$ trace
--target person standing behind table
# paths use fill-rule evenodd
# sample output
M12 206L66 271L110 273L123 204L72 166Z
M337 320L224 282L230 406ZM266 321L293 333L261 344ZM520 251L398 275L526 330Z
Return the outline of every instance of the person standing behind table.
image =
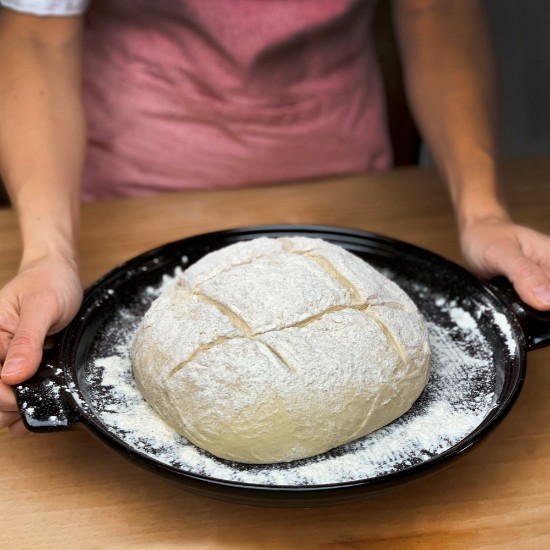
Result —
M75 245L80 201L181 189L242 185L386 169L391 164L380 78L368 29L374 6L373 1L331 0L185 0L94 0L83 24L86 0L0 0L3 6L0 16L0 168L19 218L24 249L19 273L0 292L0 359L3 363L0 385L0 428L8 426L16 433L24 432L11 387L33 375L40 361L44 337L63 328L77 312L82 293ZM473 270L483 276L507 274L524 301L540 309L550 309L550 237L512 223L498 193L497 149L493 67L485 22L478 0L394 0L395 21L412 109L450 190L457 216L463 253Z

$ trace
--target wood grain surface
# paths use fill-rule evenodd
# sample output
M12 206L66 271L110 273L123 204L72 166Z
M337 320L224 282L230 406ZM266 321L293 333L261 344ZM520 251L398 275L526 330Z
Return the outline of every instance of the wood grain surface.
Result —
M516 405L499 427L474 451L431 476L387 494L361 502L339 506L305 509L268 509L225 503L189 494L132 465L81 430L14 438L7 430L0 432L0 549L72 548L77 549L143 548L236 549L393 549L550 548L550 348L529 353L527 381ZM87 284L119 263L154 246L197 233L240 226L277 223L313 223L360 228L405 240L436 252L460 263L457 235L447 192L431 170L401 169L384 174L234 190L181 193L84 205L81 236L82 273ZM504 166L502 178L511 211L517 220L550 234L550 158L511 162ZM0 284L4 284L15 273L20 252L15 216L9 209L0 211Z

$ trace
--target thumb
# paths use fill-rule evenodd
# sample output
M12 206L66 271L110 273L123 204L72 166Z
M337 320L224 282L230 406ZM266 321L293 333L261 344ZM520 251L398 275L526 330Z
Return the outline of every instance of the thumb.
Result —
M508 277L513 284L515 289L523 301L535 308L549 309L550 301L544 293L544 289L548 289L547 294L550 290L550 282L542 268L523 254L520 248L516 246L510 246L495 262L495 267L502 273Z
M9 346L7 354L1 373L2 382L12 385L17 384L31 377L37 370L41 360L44 340L52 324L51 316L46 305L40 300L24 300L21 304L19 323Z

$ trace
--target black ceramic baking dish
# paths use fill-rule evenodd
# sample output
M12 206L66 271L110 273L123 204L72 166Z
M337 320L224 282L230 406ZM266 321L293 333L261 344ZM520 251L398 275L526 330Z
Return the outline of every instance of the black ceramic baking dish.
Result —
M230 230L196 236L171 243L145 253L119 266L92 285L86 292L80 311L70 325L58 335L53 349L46 350L38 374L15 389L24 422L32 432L45 432L67 429L82 425L104 442L134 462L196 493L239 503L273 506L313 506L343 503L371 496L419 478L457 458L485 437L506 415L519 395L525 375L527 351L548 345L550 341L550 314L535 311L521 302L508 283L503 280L484 283L459 266L437 255L406 243L375 234L349 229L318 226L265 226ZM385 474L340 483L297 485L271 485L230 481L202 475L166 464L126 443L103 423L90 405L90 381L82 374L92 355L105 336L104 327L120 308L133 308L141 316L150 303L135 297L147 295L146 289L159 285L163 275L171 273L185 260L188 266L209 252L239 241L265 236L274 237L298 235L324 239L341 246L372 264L405 289L431 324L450 322L440 318L440 313L434 306L434 297L451 302L470 314L485 342L489 342L494 372L494 403L487 415L478 426L450 448ZM461 338L459 331L453 338Z

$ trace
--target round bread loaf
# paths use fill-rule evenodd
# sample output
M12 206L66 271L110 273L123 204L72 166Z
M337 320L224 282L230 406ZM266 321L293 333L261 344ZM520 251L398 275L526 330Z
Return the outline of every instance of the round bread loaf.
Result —
M321 240L302 237L287 237L278 239L262 238L241 242L209 254L190 267L150 306L138 329L130 352L136 381L145 399L172 428L200 447L221 458L247 463L287 462L322 453L374 431L405 413L419 396L428 380L430 352L427 331L422 317L409 297L396 285L359 258L341 248Z

